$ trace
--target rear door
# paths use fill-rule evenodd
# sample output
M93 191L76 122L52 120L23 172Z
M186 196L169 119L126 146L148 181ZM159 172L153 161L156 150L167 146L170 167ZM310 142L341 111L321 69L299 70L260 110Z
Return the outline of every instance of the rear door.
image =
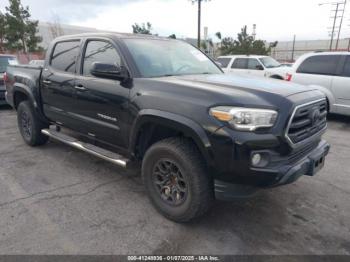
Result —
M317 85L322 86L330 90L332 89L332 82L334 77L337 73L338 67L340 63L341 55L315 55L305 59L296 70L292 77L292 81L300 84L307 85Z
M99 78L92 76L90 71L94 62L106 63L111 64L122 65L121 56L114 42L107 39L103 39L93 38L85 41L82 57L82 61L76 81L76 91L77 99L74 105L74 115L86 128L85 133L101 141L106 142L126 149L128 138L129 118L128 111L129 97L130 89L122 86L120 81L109 79Z
M344 56L344 62L340 75L334 77L333 82L332 90L336 100L336 109L338 113L350 115L350 56Z
M48 61L47 61L42 73L41 82L41 95L43 103L43 109L45 113L51 120L68 127L72 129L79 129L79 125L72 117L72 112L74 108L75 100L74 93L75 95L75 78L77 61L80 47L80 39L75 39L56 43L53 48Z

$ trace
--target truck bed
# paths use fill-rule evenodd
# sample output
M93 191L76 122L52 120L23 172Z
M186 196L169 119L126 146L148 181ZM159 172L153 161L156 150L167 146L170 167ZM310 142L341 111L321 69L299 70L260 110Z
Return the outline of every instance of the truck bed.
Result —
M39 66L31 65L9 65L6 72L9 80L6 84L7 95L6 98L7 102L12 106L15 106L14 98L12 94L16 86L24 86L29 89L28 92L35 96L33 97L40 98L40 80L43 67Z

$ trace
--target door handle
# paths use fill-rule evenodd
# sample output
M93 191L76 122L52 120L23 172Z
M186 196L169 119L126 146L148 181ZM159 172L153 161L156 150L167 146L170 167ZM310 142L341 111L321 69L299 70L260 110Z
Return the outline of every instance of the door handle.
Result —
M42 82L45 84L51 84L51 81L49 80L43 80Z
M88 89L82 85L76 85L74 88L80 91L85 91Z

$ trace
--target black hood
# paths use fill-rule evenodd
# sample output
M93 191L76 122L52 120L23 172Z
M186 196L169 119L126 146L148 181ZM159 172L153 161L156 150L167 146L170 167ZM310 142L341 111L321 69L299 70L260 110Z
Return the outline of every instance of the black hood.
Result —
M245 91L249 91L253 93L269 93L282 96L283 97L288 97L299 93L308 92L314 89L286 81L250 76L220 74L211 74L207 75L203 74L204 75L191 75L155 78L154 80L180 85L190 86L190 87L213 91L230 95L234 95L236 89L242 89Z

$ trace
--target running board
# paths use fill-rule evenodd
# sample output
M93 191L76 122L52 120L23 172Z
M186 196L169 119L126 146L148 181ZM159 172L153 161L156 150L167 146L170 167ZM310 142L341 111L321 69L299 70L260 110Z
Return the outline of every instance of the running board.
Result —
M94 145L82 142L76 139L75 138L54 130L50 129L42 129L41 133L66 144L83 151L91 154L105 160L122 167L126 168L129 161L130 160L120 155L110 151L104 149L100 147L94 146Z

